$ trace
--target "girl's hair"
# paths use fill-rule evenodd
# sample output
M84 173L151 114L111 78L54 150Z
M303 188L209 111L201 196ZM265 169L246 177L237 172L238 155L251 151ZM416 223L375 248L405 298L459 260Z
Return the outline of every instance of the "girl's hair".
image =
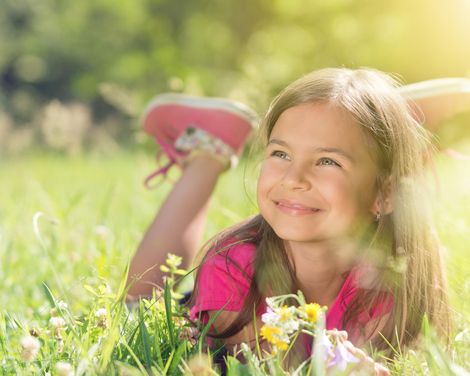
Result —
M429 203L425 196L424 182L427 165L431 163L434 150L429 133L413 119L407 104L396 89L397 82L386 74L370 69L329 68L312 72L289 85L273 101L262 123L261 134L265 145L280 115L289 108L306 103L329 103L349 113L364 130L380 172L376 179L377 189L384 194L386 189L392 189L393 212L380 218L368 236L363 257L376 268L373 280L358 289L356 297L347 308L343 321L344 328L350 331L361 331L357 321L361 313L368 312L379 302L391 294L394 302L391 312L372 333L365 333L378 349L388 349L388 343L395 347L410 345L420 334L423 319L426 315L440 335L447 339L450 325L449 311L439 243L432 221ZM234 263L230 256L230 247L236 242L250 242L256 245L254 273L244 305L237 318L226 330L213 336L221 338L227 338L237 333L253 319L253 306L258 307L267 295L278 295L296 292L298 288L294 266L290 262L283 242L260 214L236 226L226 230L210 242L210 250L224 254L228 263ZM196 295L198 286L196 276Z

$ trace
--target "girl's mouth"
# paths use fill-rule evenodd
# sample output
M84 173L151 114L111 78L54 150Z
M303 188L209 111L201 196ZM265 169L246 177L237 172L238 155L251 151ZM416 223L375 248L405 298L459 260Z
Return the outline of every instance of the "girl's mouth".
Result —
M274 201L275 204L278 209L289 214L295 215L310 214L315 213L320 211L320 209L316 208L312 208L299 203L285 200L282 200L278 201Z

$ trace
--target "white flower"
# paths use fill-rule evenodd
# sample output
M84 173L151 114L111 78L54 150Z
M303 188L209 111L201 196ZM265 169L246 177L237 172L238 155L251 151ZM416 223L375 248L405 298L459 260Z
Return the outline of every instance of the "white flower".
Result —
M107 317L107 310L105 308L102 308L98 309L95 313L95 317L99 319L102 319Z
M282 307L273 309L268 306L267 312L262 315L262 321L267 325L272 327L276 327L280 328L285 334L290 334L299 329L299 322L296 317L296 308L291 306L291 307L284 306Z
M62 310L66 310L68 307L68 306L64 301L60 300L56 303L56 304L58 308Z
M96 225L94 229L95 234L103 238L108 237L111 232L109 228L104 225Z
M32 336L24 336L20 341L22 348L21 356L23 360L30 362L34 360L36 357L39 351L40 347L40 343L38 339Z
M66 362L57 362L55 368L58 376L73 376L74 372L73 368L71 364Z
M65 321L62 317L56 316L53 317L52 316L49 322L52 327L56 329L61 328L62 328L66 325Z
M276 306L274 299L275 298L269 297L268 296L265 300L268 307L269 307L268 309L269 311L269 308L274 309Z
M99 327L106 328L108 327L107 314L107 310L104 308L99 308L95 313L95 317L97 318L98 322L97 324Z
M262 314L261 318L263 323L270 326L275 326L279 318L277 314L268 306L267 311L266 313Z

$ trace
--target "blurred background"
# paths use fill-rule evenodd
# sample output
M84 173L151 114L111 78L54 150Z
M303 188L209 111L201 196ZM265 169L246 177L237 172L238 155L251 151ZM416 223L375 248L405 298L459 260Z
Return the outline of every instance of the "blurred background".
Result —
M0 154L14 156L35 149L49 149L68 154L78 154L89 150L109 152L119 148L131 148L145 139L139 130L139 115L147 102L154 94L169 91L229 97L245 101L263 114L271 97L293 79L314 69L330 66L372 67L397 75L405 83L447 76L470 76L470 0L401 0L391 1L361 0L210 0L83 0L77 1L55 0L0 0ZM468 122L468 115L454 120L459 132L450 130L444 139L460 139L461 125Z

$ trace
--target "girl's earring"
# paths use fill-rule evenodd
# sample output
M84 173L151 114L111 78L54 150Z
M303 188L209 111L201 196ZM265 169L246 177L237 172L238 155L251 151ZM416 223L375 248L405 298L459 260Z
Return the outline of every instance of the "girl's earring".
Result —
M379 212L378 211L375 215L375 221L377 222L379 221L381 217L381 213Z

